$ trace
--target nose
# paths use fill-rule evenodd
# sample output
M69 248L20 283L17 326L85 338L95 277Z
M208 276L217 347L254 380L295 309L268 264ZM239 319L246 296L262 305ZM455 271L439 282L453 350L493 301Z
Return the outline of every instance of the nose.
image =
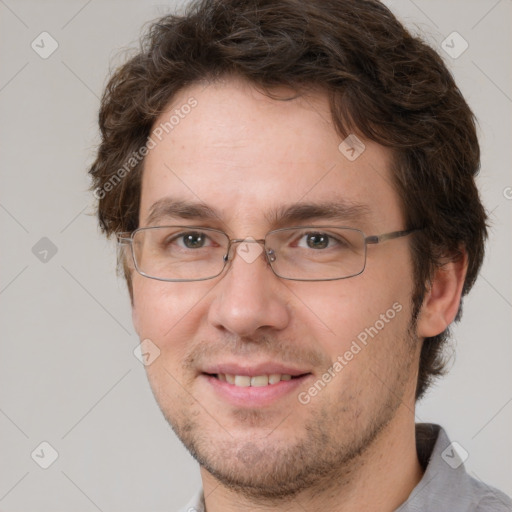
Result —
M267 261L262 246L255 241L248 243L244 241L238 241L242 243L234 245L229 266L211 293L215 294L208 313L209 322L217 328L224 330L242 337L247 337L255 334L258 329L266 328L280 330L285 328L290 320L289 302L286 298L286 288L278 277L274 275Z

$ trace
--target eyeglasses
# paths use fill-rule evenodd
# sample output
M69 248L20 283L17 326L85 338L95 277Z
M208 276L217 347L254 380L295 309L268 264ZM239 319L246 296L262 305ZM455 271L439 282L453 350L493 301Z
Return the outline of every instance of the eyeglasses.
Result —
M347 227L319 226L306 226L282 228L271 231L262 239L256 240L252 238L232 239L224 232L216 229L192 226L160 226L139 228L130 233L117 233L118 244L130 246L135 269L142 275L152 279L175 282L184 281L198 281L212 279L220 275L234 255L233 250L235 244L240 244L236 252L250 264L263 253L274 274L283 279L302 281L326 281L350 278L362 274L366 265L367 246L406 236L418 229L412 229L371 236L366 236L361 230Z

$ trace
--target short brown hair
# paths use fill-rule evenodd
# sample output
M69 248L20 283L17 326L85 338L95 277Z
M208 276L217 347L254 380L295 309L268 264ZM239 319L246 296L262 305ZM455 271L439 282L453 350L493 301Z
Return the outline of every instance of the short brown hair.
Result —
M115 71L104 92L99 117L102 141L90 172L98 201L99 224L107 235L137 229L143 164L140 151L146 144L154 123L180 89L203 80L215 80L228 74L242 77L268 93L274 87L284 85L299 91L313 89L325 91L329 99L334 124L341 137L356 133L392 149L394 184L401 200L406 227L423 227L411 239L415 284L413 299L414 319L418 315L426 289L434 271L446 261L459 258L463 249L468 254L468 268L463 290L464 296L474 283L483 259L487 217L474 182L480 163L479 147L472 113L439 55L419 38L411 35L385 6L376 0L202 0L192 3L183 15L167 15L150 26L139 53ZM423 341L416 394L420 398L434 377L443 373L445 362L443 349L449 330ZM134 158L132 169L123 167L129 158ZM131 295L130 274L125 272Z

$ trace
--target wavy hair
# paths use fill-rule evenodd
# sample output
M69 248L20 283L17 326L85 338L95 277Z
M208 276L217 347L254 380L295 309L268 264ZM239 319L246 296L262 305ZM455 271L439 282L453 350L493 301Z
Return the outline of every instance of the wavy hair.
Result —
M376 0L200 0L189 5L183 13L165 16L152 24L142 41L140 51L113 73L103 95L99 116L101 139L96 159L89 170L95 191L99 190L98 215L100 226L107 235L137 229L144 158L139 158L113 187L113 180L128 159L146 145L154 123L178 91L199 81L215 80L228 74L242 77L270 95L273 87L284 85L299 91L313 89L325 91L329 100L334 126L341 137L356 133L391 149L393 154L393 178L407 227L424 227L411 238L415 286L412 299L415 320L435 271L446 262L460 258L463 250L468 254L468 267L463 289L464 296L474 283L483 259L487 217L474 181L481 161L473 114L440 56L418 37L411 35L385 5ZM424 340L421 351L416 397L422 396L434 377L442 374L446 363L443 348L449 335L447 331ZM131 295L131 275L124 270Z

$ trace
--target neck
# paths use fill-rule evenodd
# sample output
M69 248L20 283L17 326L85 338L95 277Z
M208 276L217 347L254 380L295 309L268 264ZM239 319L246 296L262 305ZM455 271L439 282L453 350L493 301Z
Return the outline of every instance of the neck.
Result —
M262 512L278 511L299 512L306 510L321 510L325 512L354 512L362 510L366 512L392 512L407 500L408 496L421 479L423 471L417 457L415 435L414 412L402 405L394 418L380 433L371 445L352 463L350 468L345 467L333 472L333 476L327 482L322 482L313 488L306 489L289 502L284 503L279 506L250 501L224 486L202 467L201 472L207 512L248 512L257 509Z

